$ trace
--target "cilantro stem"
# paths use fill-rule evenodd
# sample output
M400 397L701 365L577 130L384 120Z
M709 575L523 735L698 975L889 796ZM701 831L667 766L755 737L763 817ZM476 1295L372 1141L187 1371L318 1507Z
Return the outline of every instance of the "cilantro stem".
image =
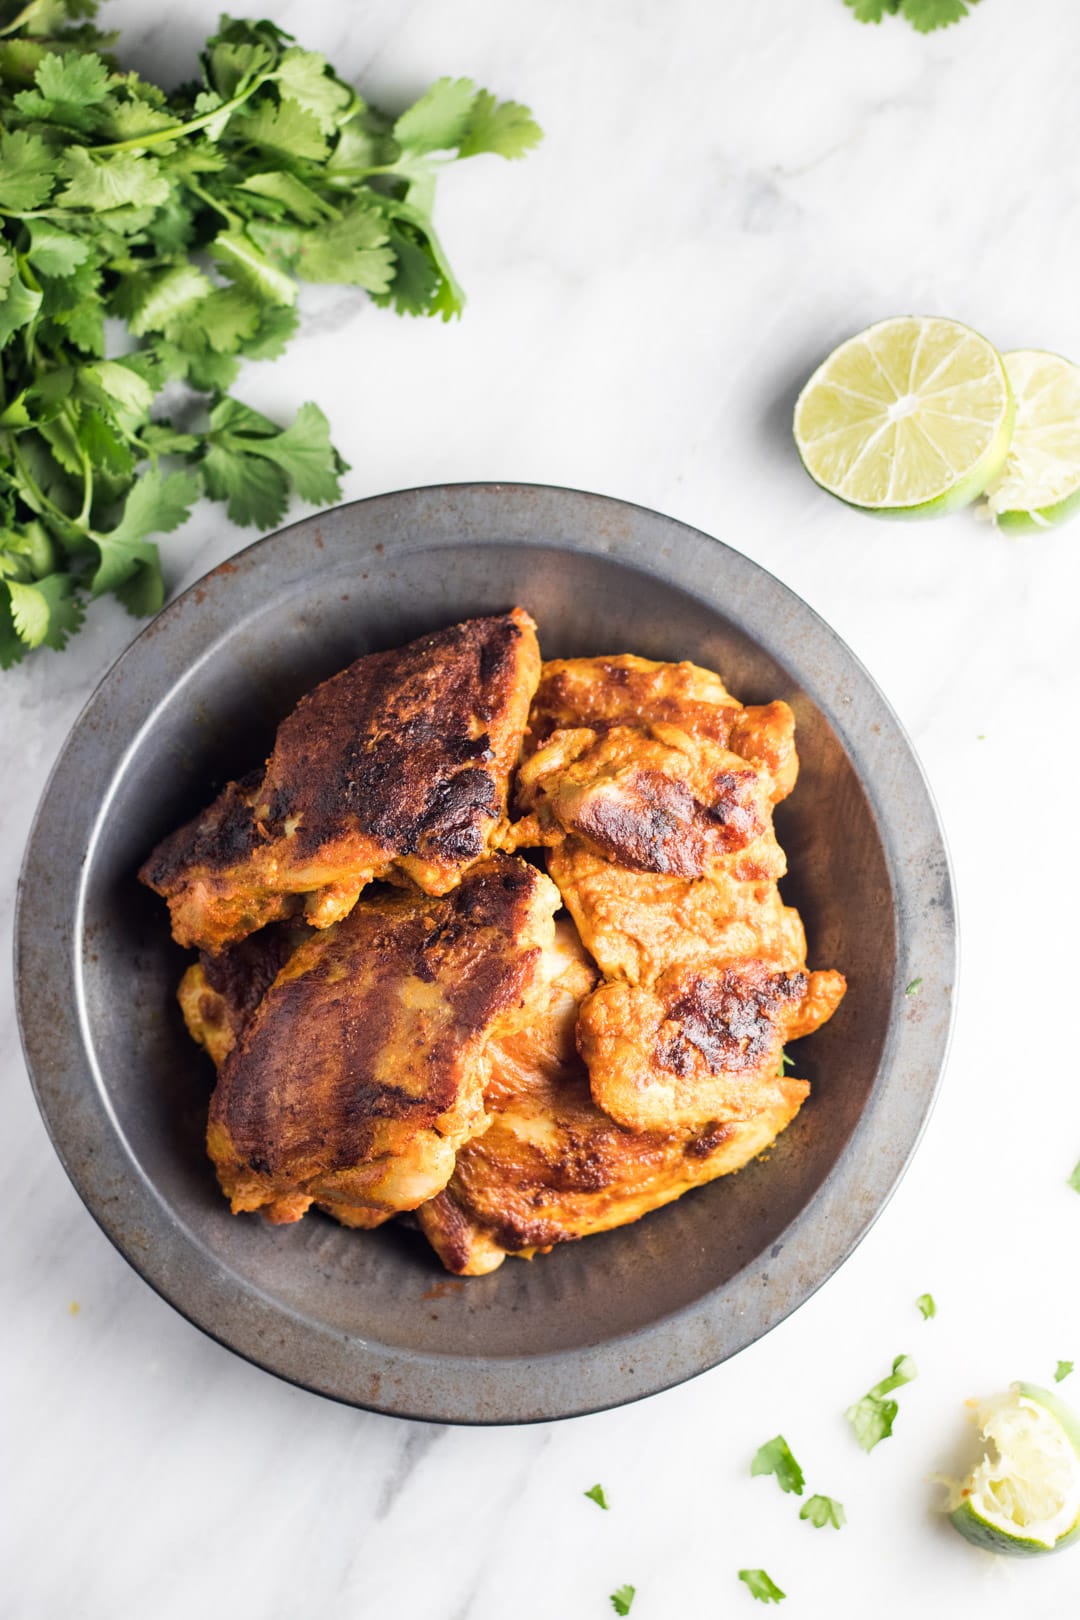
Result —
M186 189L199 197L201 201L215 211L232 226L241 228L243 223L237 215L222 204L191 178L187 177L184 183Z
M9 440L13 458L18 468L25 487L20 493L25 501L28 495L33 498L26 502L32 506L36 500L39 515L44 517L46 508L68 531L73 525L73 520L42 491L33 476L19 448L17 437L11 433Z
M149 132L142 136L128 138L122 141L97 145L89 149L98 154L122 152L167 143L196 132L224 116L226 120L252 97L258 89L276 76L270 72L264 72L255 79L247 89L208 112L177 125Z
M9 24L0 29L0 37L4 37L16 31L32 18L34 14L41 8L42 0L29 0L29 2L23 9Z
M437 236L430 218L411 206L408 202L379 195L378 201L385 211L414 226L426 238L434 261L459 304L464 304L464 292L453 273L448 259Z
M79 528L88 529L93 489L93 474L90 460L83 446L78 442L77 431L77 424L70 411L65 410L64 414L70 425L82 465L83 487L83 495L79 513L73 521Z

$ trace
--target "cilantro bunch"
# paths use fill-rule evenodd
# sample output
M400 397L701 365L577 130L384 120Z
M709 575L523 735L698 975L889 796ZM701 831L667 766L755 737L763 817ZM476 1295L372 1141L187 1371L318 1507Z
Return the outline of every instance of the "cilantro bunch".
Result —
M32 0L15 15L0 2L0 667L8 667L36 645L62 648L83 619L86 598L113 591L134 615L157 612L165 592L154 535L176 529L201 493L224 502L233 522L271 528L280 522L292 494L316 504L338 499L345 463L330 442L328 422L316 405L305 403L285 430L229 394L242 360L276 358L296 329L298 282L352 284L400 314L456 317L465 301L431 221L437 174L450 161L488 152L519 159L541 138L528 109L495 98L466 79L442 79L395 121L375 110L316 53L301 49L273 23L223 19L200 55L200 79L170 93L119 67L93 20L98 0Z
M901 14L918 32L927 33L948 26L969 16L969 6L976 4L979 0L844 0L854 13L857 20L867 23L880 23L885 16Z

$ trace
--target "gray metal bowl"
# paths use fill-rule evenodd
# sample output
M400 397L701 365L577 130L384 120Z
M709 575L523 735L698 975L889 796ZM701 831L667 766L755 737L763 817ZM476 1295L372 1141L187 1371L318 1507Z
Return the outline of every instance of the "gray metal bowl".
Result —
M34 1090L61 1160L92 1214L138 1272L192 1322L251 1361L315 1391L383 1412L454 1422L514 1422L569 1416L630 1401L693 1376L747 1346L805 1300L850 1253L884 1205L917 1144L939 1081L950 1030L956 946L952 889L941 829L918 763L894 715L856 658L798 597L739 553L657 513L596 496L546 487L475 485L414 490L359 502L306 520L249 548L188 591L145 630L103 681L68 738L39 808L21 875L16 954L21 1027ZM201 1143L212 1075L184 1033L174 994L186 957L170 942L164 905L135 882L136 868L157 839L266 754L276 724L305 689L363 653L516 602L533 611L547 656L628 651L716 667L745 702L785 697L797 713L802 778L777 820L793 873L783 888L805 917L813 964L842 968L851 988L837 1017L801 1049L813 1095L768 1158L624 1229L467 1282L447 1279L416 1232L349 1233L318 1214L285 1229L229 1215Z

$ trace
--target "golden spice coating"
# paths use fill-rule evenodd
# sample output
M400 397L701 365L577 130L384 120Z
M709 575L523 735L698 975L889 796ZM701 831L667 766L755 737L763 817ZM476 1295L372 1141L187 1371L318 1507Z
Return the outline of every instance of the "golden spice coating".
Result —
M844 993L844 979L837 973L776 972L762 960L746 959L707 969L678 964L664 972L651 988L608 981L583 1002L577 1026L578 1046L588 1068L593 1099L600 1108L628 1130L643 1132L700 1128L708 1121L723 1124L755 1118L783 1093L781 1053L786 1040L809 1033L832 1014Z
M728 692L718 674L688 662L662 663L630 655L545 661L529 718L529 738L525 753L544 743L553 731L583 726L597 731L612 725L643 725L669 721L706 734L725 745L731 725L743 706Z
M351 1224L415 1207L446 1185L459 1147L484 1127L485 1049L490 1039L527 1021L542 981L559 895L548 879L524 862L498 855L475 868L444 898L401 892L366 895L343 922L310 936L292 953L242 1027L222 1066L210 1109L207 1146L234 1212L262 1209L275 1223L298 1220L313 1201L341 1212Z
M804 1081L771 1079L759 1087L757 1107L738 1120L712 1122L697 1131L635 1133L622 1128L597 1108L590 1093L588 1073L574 1045L578 1009L597 978L570 924L562 921L557 929L562 967L551 982L542 1011L526 1029L494 1041L488 1051L490 1074L486 1096L491 1126L459 1151L455 1172L445 1190L415 1213L423 1229L449 1271L471 1276L494 1270L509 1253L529 1257L560 1243L633 1222L700 1184L737 1170L768 1146L795 1115L809 1088Z
M600 732L585 728L558 730L522 765L517 778L517 803L535 814L541 842L553 845L572 835L611 860L635 870L689 877L706 876L763 836L771 824L770 779L736 755L706 738L670 724L644 727L614 726Z
M742 878L721 872L706 881L664 874L642 873L617 864L573 838L548 851L547 866L593 957L607 976L645 984L651 983L674 961L703 966L733 957L762 956L783 968L796 969L805 965L806 941L798 911L783 904L775 879L784 871L783 856L771 836L752 852L757 876Z
M448 892L469 867L493 848L504 822L510 772L516 764L540 665L533 620L519 607L507 614L468 621L391 651L365 656L306 695L281 725L266 768L228 786L210 807L159 844L139 876L168 901L176 941L216 953L266 924L305 909L308 921L321 928L345 916L369 881L402 873L431 895Z
M187 969L176 993L190 1037L206 1050L219 1072L262 998L294 950L310 933L301 923L283 922L271 925L216 956L202 951L200 958Z
M792 710L782 702L744 709L716 676L694 665L612 659L564 660L544 667L530 719L529 750L518 776L517 801L527 815L511 829L511 840L546 844L548 866L589 950L608 980L586 999L579 1018L578 1042L591 1076L593 1102L624 1127L634 1131L691 1130L755 1117L774 1086L783 1043L829 1017L845 991L841 975L806 974L806 941L797 911L784 905L776 884L787 868L772 825L773 806L790 791L798 771Z

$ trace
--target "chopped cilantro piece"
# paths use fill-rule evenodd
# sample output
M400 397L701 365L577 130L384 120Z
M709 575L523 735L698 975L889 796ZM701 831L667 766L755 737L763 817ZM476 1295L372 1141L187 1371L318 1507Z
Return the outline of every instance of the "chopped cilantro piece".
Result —
M1078 1192L1080 1192L1080 1163L1079 1161L1068 1179L1068 1185Z
M936 1303L932 1295L928 1293L924 1293L917 1298L916 1305L924 1319L930 1319L936 1315Z
M611 1595L610 1601L616 1614L620 1616L625 1616L629 1614L636 1594L636 1588L631 1585L622 1585Z
M784 1599L786 1595L772 1580L764 1569L743 1569L738 1572L738 1577L747 1587L751 1594L756 1600L767 1603L778 1603Z
M1066 1360L1059 1360L1055 1371L1054 1378L1055 1383L1059 1383L1069 1376L1074 1371L1074 1362Z
M608 1511L610 1507L604 1489L601 1484L596 1484L590 1489L583 1493L586 1497L594 1502L601 1508Z
M844 1509L840 1502L828 1496L816 1494L807 1499L800 1510L799 1516L800 1520L806 1520L818 1528L830 1525L838 1529L847 1521Z
M917 1375L917 1369L911 1356L901 1355L894 1360L892 1373L875 1386L863 1397L846 1411L846 1416L853 1429L858 1443L868 1453L882 1440L892 1435L893 1424L898 1412L898 1403L888 1397L893 1390L913 1380Z
M774 1474L781 1489L786 1493L793 1492L798 1495L802 1494L805 1482L803 1472L782 1435L777 1435L759 1448L751 1463L751 1476Z
M905 989L904 996L913 996L918 994L921 988L923 981L922 977L918 977L909 982Z

